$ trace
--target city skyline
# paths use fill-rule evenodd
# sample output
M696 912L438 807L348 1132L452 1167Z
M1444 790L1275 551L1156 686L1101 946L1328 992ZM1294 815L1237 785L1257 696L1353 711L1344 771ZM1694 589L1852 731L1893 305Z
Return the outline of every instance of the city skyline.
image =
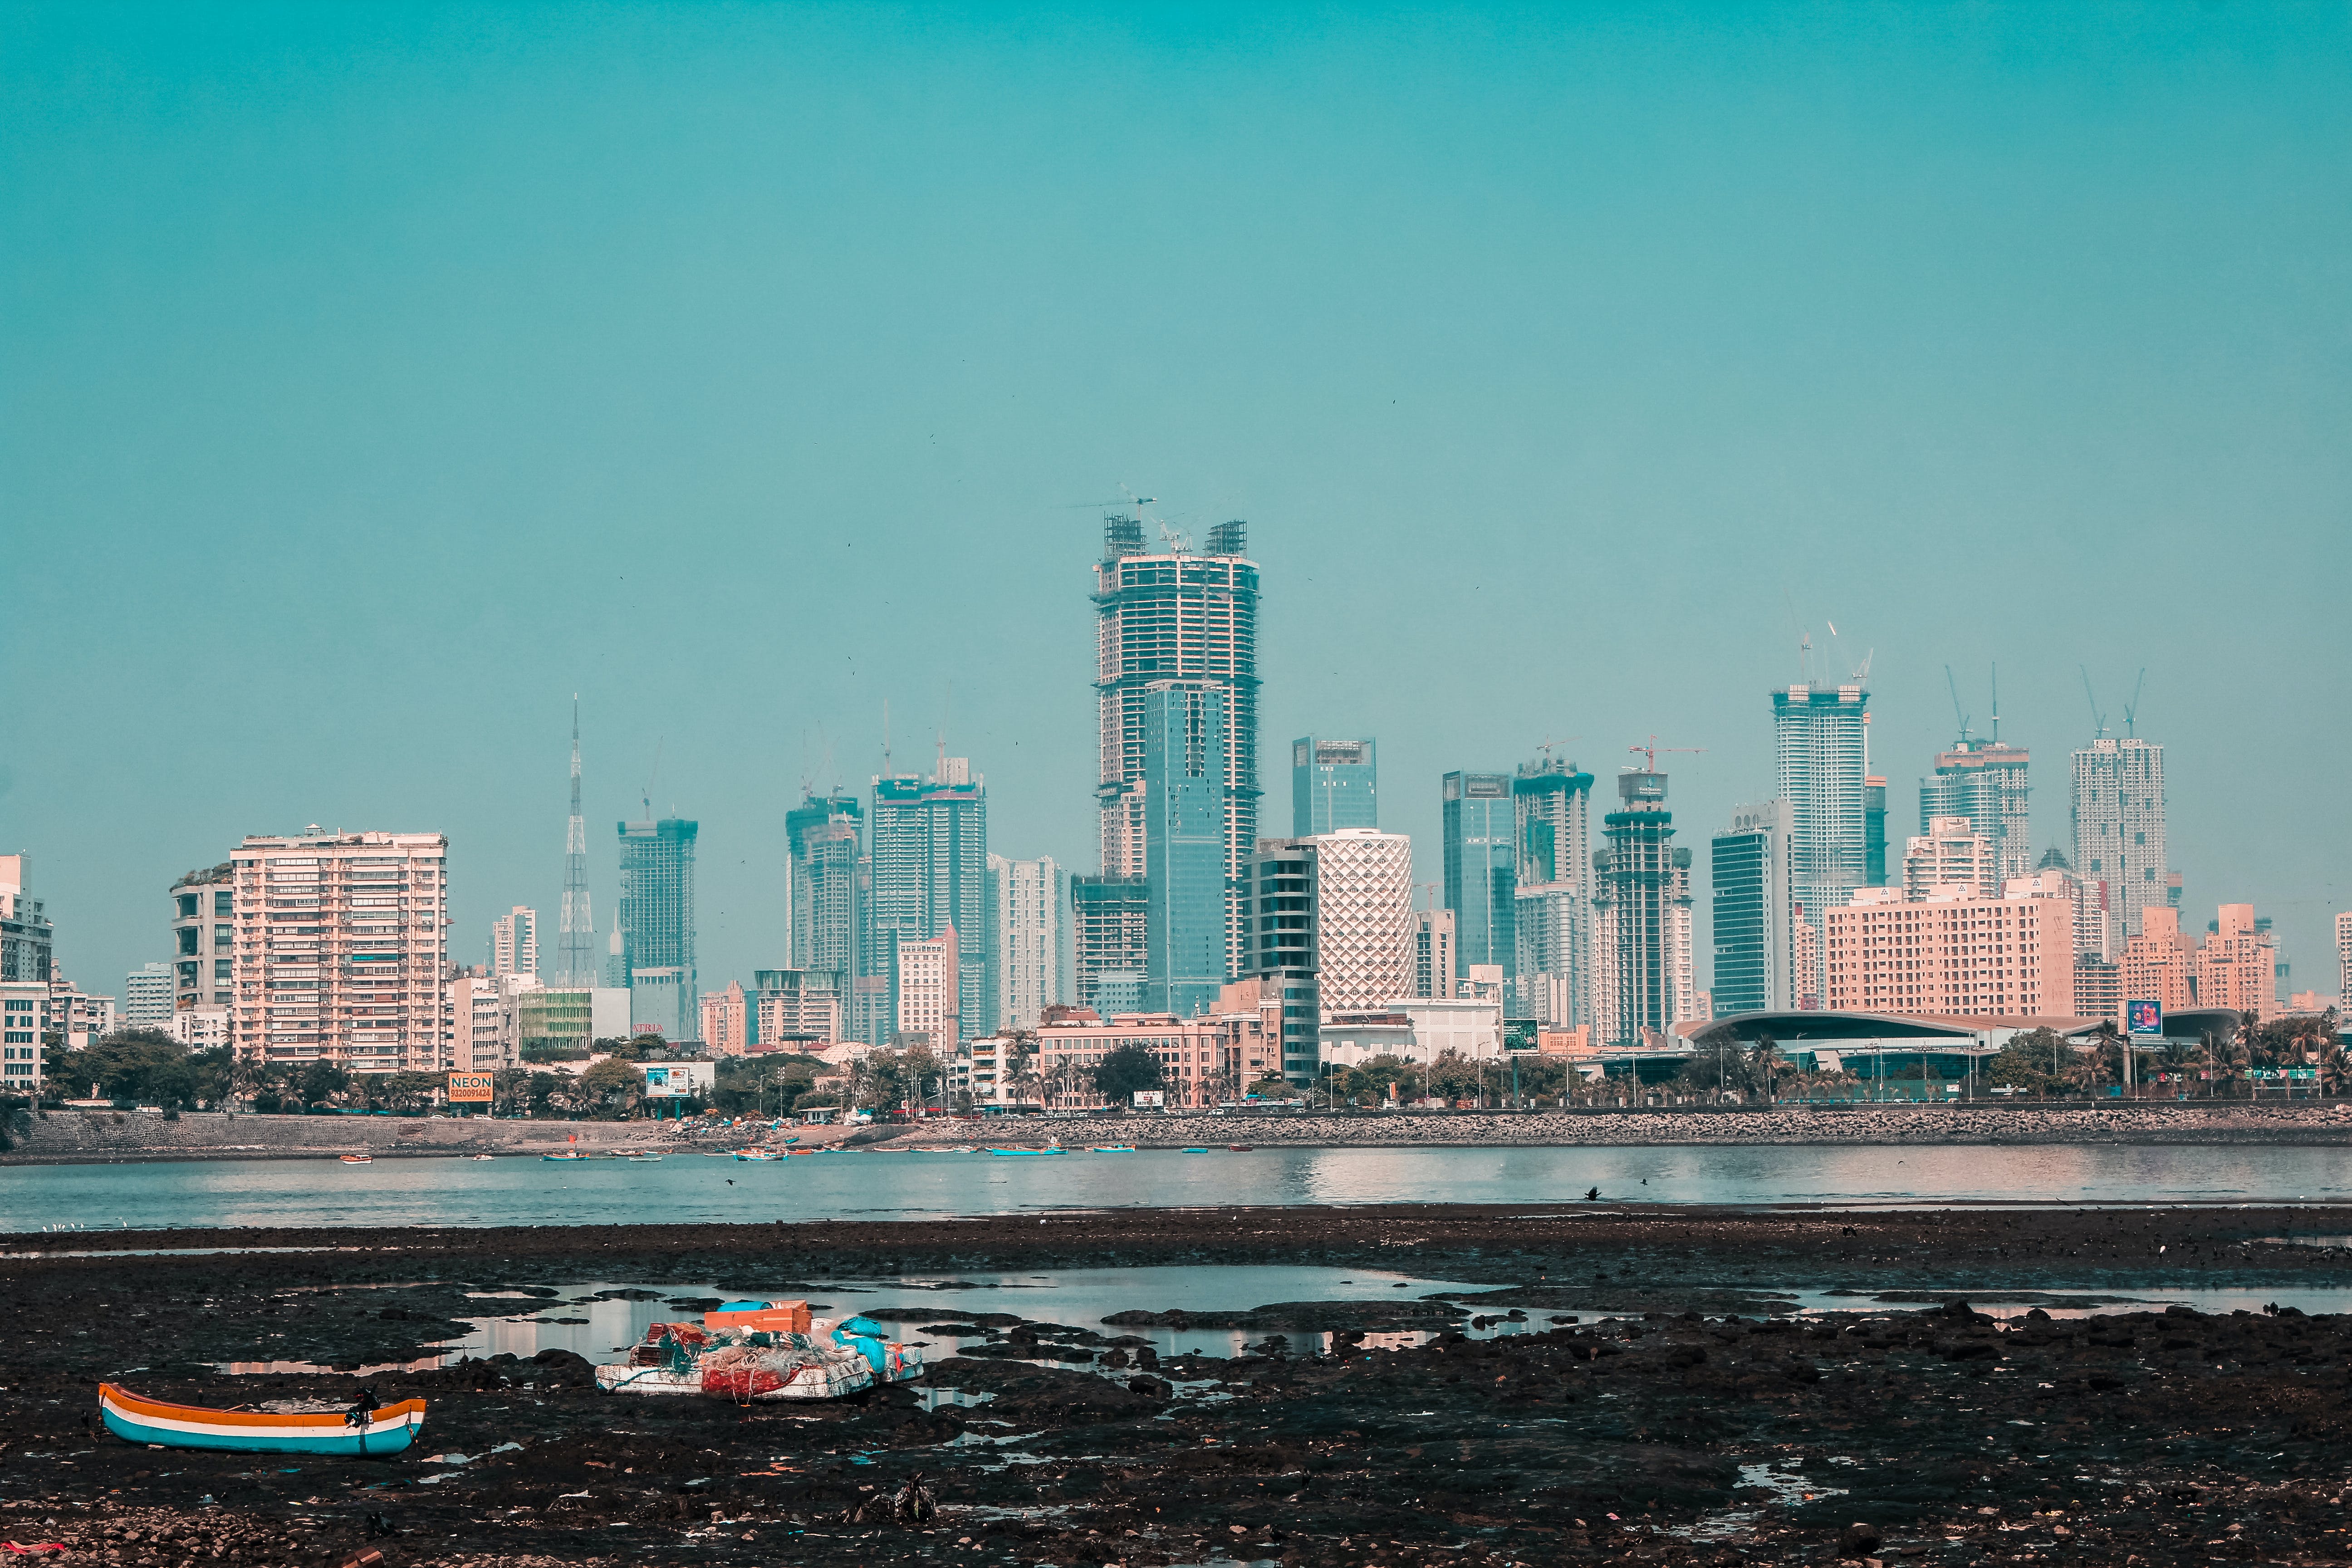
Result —
M1511 769L1552 744L1610 789L1634 742L1707 747L1670 762L1679 843L1695 847L1774 788L1762 691L1871 658L1872 757L1898 845L1954 726L1947 664L1971 710L1997 658L2003 738L2035 753L2032 847L2066 847L2065 761L2096 734L2084 665L2109 723L2166 745L2168 855L2189 911L2245 900L2274 918L2298 980L2323 985L2335 912L2352 901L2352 829L2334 807L2352 691L2336 635L2352 388L2333 357L2352 295L2345 184L2352 22L2261 15L2124 16L2092 37L2056 16L1924 13L1719 32L1693 22L1202 19L1005 33L973 19L843 55L820 18L681 17L651 59L627 27L515 28L511 53L418 17L318 14L256 24L283 68L253 91L251 44L64 10L33 14L0 74L0 162L41 253L0 258L1 534L26 589L0 630L0 851L28 853L70 977L102 992L162 952L171 879L303 824L449 836L454 957L476 962L497 913L527 904L561 937L560 770L579 690L599 958L618 892L602 823L667 816L700 821L699 972L715 985L784 963L784 817L803 781L856 788L881 768L884 703L910 753L940 731L991 779L991 847L1095 871L1088 578L1105 505L1194 536L1241 517L1265 581L1258 784L1278 790L1281 742L1306 734L1380 737L1383 827L1413 838L1418 882L1438 880L1439 777Z

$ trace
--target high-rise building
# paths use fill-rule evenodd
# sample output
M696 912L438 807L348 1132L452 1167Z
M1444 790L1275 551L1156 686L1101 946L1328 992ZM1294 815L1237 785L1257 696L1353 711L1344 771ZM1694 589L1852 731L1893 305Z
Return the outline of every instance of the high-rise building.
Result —
M169 963L150 963L126 975L121 1022L123 1028L168 1030L174 1009L174 967Z
M1794 1006L1796 969L1789 872L1791 812L1784 801L1736 807L1728 828L1715 835L1710 847L1714 957L1710 1000L1716 1017Z
M1934 836L1936 818L1962 817L1991 847L1994 884L2027 875L2033 868L2029 812L2029 752L2002 743L1962 741L1937 757L1934 777L1920 781L1920 833Z
M2103 963L2111 962L2115 949L2113 926L2106 904L2106 884L2077 876L2062 851L2053 846L2038 861L2032 879L2044 889L2041 896L2066 896L2075 911L2075 941L2077 956Z
M1886 782L1884 775L1867 774L1864 779L1864 886L1885 887L1888 881L1888 837L1886 826Z
M1147 1010L1191 1017L1211 1005L1228 977L1226 837L1228 774L1225 691L1214 682L1161 681L1146 686L1141 705L1145 763L1138 787L1143 802L1147 904Z
M919 939L901 936L894 945L892 1012L894 1044L927 1044L936 1055L951 1053L961 1037L979 1037L961 1035L963 1012L958 988L965 966L959 953L958 933L951 925L935 936Z
M1279 995L1281 1075L1299 1084L1312 1083L1320 1070L1320 1006L1316 944L1318 879L1314 839L1265 839L1258 841L1246 871L1246 909L1249 919L1246 979L1257 982L1263 1012L1272 1013L1264 1004Z
M1139 988L1146 967L1148 950L1148 900L1144 877L1139 875L1070 878L1072 939L1072 994L1076 1005L1109 1016L1097 993L1105 976L1133 976Z
M174 1009L183 1010L202 1006L226 1009L234 999L236 980L235 889L232 866L226 863L206 869L189 871L172 884Z
M1904 859L1903 897L1915 901L1926 899L1933 889L1962 885L1987 898L1997 897L2002 880L1998 874L1994 840L1971 826L1970 819L1964 816L1939 816L1931 820L1925 834L1908 837Z
M755 971L747 1026L749 1040L764 1050L804 1050L850 1037L843 976L828 970L785 969Z
M1336 740L1309 736L1293 742L1293 837L1304 837L1347 828L1378 828L1376 743L1372 739Z
M442 834L329 833L313 826L296 836L248 836L232 855L236 956L232 1038L240 1058L276 1065L327 1059L354 1072L435 1071L457 1065L457 1025L446 977L447 840Z
M582 804L582 769L577 698L575 694L570 765L570 808L567 821L565 877L560 919L559 945L554 981L560 986L585 991L596 987L598 967L593 920L586 870L587 839ZM615 979L608 963L604 983L607 987L626 986L625 956Z
M696 938L696 847L699 824L691 820L671 818L617 824L620 870L617 921L630 999L632 1032L657 1029L666 1040L681 1041L698 1037L700 1025Z
M2107 884L2106 905L2126 937L2140 933L2140 911L2153 906L2177 907L2178 885L2172 879L2168 858L2161 746L2143 739L2102 737L2073 753L2073 795L2074 869L2086 880Z
M1410 994L1417 997L1444 998L1454 995L1454 915L1447 909L1425 909L1414 910L1413 941L1413 976Z
M1036 1028L1047 1005L1064 1001L1066 981L1062 969L1068 877L1050 858L1014 859L992 854L988 858L990 923L991 1030Z
M1937 887L1925 900L1906 900L1895 888L1859 890L1851 904L1828 910L1824 939L1829 1009L1891 1015L1996 1018L2072 1017L2075 1011L2072 910L2063 900L2033 896L2024 891L1987 899L1969 884Z
M2339 978L2337 994L2347 1007L2352 1007L2352 910L2337 912L2334 918L2334 931Z
M863 854L863 809L858 798L835 787L822 795L806 790L803 803L786 812L788 867L785 883L789 966L834 969L845 974L855 972L860 915L856 896L858 862Z
M1665 807L1666 774L1652 771L1628 771L1617 779L1622 808L1603 817L1606 848L1597 854L1594 1005L1598 1037L1608 1046L1652 1044L1675 1023L1694 1016L1696 1003L1692 958L1692 900L1689 889L1690 851L1674 847L1671 815Z
M0 1092L30 1097L39 1090L44 1081L43 1067L45 1037L52 1033L52 1016L47 981L28 979L0 979Z
M1325 1014L1382 1007L1410 994L1413 980L1415 912L1412 908L1412 847L1408 836L1351 827L1311 837L1316 882L1312 901L1319 1005Z
M1871 863L1868 810L1868 694L1858 682L1830 686L1801 682L1772 692L1779 798L1790 807L1790 884L1792 902L1801 907L1818 939L1822 911L1847 904L1853 889L1869 884ZM1818 995L1822 990L1818 974L1798 990Z
M512 1066L505 1052L501 979L478 966L455 968L446 980L447 1009L455 1032L449 1064L454 1070L491 1071Z
M0 981L47 984L53 970L54 927L43 911L43 902L29 894L29 856L18 854L0 857Z
M2266 921L2258 919L2251 903L2221 904L2204 942L2191 954L2190 975L2192 989L2199 1007L2234 1009L2260 1021L2280 1015L2275 984L2276 948Z
M697 1037L714 1057L744 1055L747 1051L751 1011L742 984L732 981L725 990L701 994L700 1002L700 1026Z
M1227 973L1241 973L1243 946L1240 876L1256 839L1259 795L1255 638L1259 588L1258 568L1245 554L1245 524L1235 521L1213 527L1199 552L1179 537L1159 552L1147 552L1140 519L1116 515L1106 520L1104 556L1097 565L1094 598L1097 614L1101 872L1106 878L1146 875L1145 702L1148 687L1170 680L1208 682L1224 690L1226 742L1225 851Z
M1465 977L1472 964L1501 966L1507 981L1517 964L1515 931L1517 825L1510 774L1454 772L1444 774L1442 788L1443 894L1444 904L1456 917L1456 979Z
M947 757L942 752L929 780L911 775L878 776L874 780L870 828L870 868L865 890L866 974L887 984L887 995L895 997L906 984L898 975L897 949L905 942L933 941L952 930L958 934L955 996L960 1011L945 1047L990 1032L981 1015L988 988L982 938L987 914L987 828L984 782L962 757ZM895 1000L883 1019L883 1035L905 1029ZM868 1035L869 1043L885 1044L887 1038Z
M2191 978L2191 951L2179 931L2179 911L2166 905L2147 905L2141 910L2140 929L2125 940L2117 964L2119 986L2123 1001L2153 1000L2168 1013L2195 1006Z
M508 913L493 922L490 973L494 976L514 973L538 973L535 910L526 906L513 906Z
M1593 881L1590 840L1591 776L1570 762L1549 757L1521 764L1512 783L1515 832L1513 936L1519 1015L1567 1029L1588 1022L1590 1011Z

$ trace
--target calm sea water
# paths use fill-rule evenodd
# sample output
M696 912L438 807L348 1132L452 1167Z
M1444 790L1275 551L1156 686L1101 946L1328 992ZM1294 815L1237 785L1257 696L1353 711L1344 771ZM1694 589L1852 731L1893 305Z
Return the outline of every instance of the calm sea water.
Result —
M1094 1207L1463 1202L1548 1204L1578 1199L1596 1186L1604 1201L1722 1204L2014 1201L2052 1204L2164 1202L2344 1201L2352 1198L2352 1149L2305 1147L1981 1146L1910 1148L1781 1145L1766 1147L1288 1149L1190 1153L1162 1151L1023 1159L953 1153L849 1152L752 1164L679 1153L656 1163L414 1158L349 1166L331 1159L0 1167L0 1231L259 1226L550 1225L963 1215Z

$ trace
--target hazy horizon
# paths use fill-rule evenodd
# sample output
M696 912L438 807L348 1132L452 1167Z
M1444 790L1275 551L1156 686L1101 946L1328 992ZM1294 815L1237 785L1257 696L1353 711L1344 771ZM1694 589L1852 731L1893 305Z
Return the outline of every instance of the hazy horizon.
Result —
M2002 739L2034 751L2034 845L2070 847L2065 755L2094 732L2084 665L2115 734L2143 667L2137 732L2165 743L2171 853L2191 931L2230 900L2273 917L2299 989L2336 989L2331 915L2352 903L2344 613L2352 384L2352 18L2339 9L1395 10L1379 16L734 7L505 11L21 6L0 65L0 852L27 851L70 979L120 997L125 969L168 957L169 882L255 834L328 827L449 833L454 958L478 963L497 914L532 904L553 960L572 692L580 693L597 930L614 916L614 823L652 805L699 821L703 987L781 962L782 818L805 780L860 786L879 768L885 700L899 762L927 769L938 735L988 778L992 850L1096 868L1090 575L1105 500L1134 492L1178 528L1242 517L1262 567L1264 829L1288 830L1287 741L1305 732L1380 739L1382 826L1413 835L1422 880L1436 880L1439 775L1516 765L1550 741L1606 782L1654 733L1676 822L1700 868L1698 973L1707 984L1706 838L1773 788L1769 691L1795 679L1801 629L1838 669L1872 659L1873 765L1889 779L1890 839L1915 829L1917 780L1958 734L1946 667L1980 737L1999 663Z

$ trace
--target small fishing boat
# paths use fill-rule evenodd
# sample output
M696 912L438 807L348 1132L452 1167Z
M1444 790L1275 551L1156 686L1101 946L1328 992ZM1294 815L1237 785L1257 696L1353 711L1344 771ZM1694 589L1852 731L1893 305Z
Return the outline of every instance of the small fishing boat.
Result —
M1235 1143L1227 1145L1229 1152L1250 1152L1254 1151L1254 1146L1241 1143Z
M341 1163L347 1164L369 1164L373 1163L373 1156L368 1154L344 1154L340 1157Z
M1102 1146L1092 1146L1091 1152L1136 1152L1134 1145L1104 1145Z
M128 1441L178 1448L378 1457L407 1449L424 1419L425 1402L415 1398L380 1407L367 1394L349 1409L284 1414L193 1406L144 1399L111 1384L100 1384L100 1413L107 1429Z
M889 1341L881 1326L859 1316L841 1322L809 1319L804 1302L738 1301L706 1314L703 1324L654 1322L625 1363L599 1365L594 1373L599 1388L611 1393L699 1394L737 1403L837 1399L881 1383L908 1381L920 1374L923 1365L920 1347Z
M490 1154L481 1153L469 1158L477 1162L488 1162L494 1158Z
M779 1154L754 1148L747 1148L734 1151L732 1156L736 1161L750 1162L769 1162L782 1158Z
M559 1162L586 1162L588 1156L577 1151L566 1151L562 1152L547 1153L541 1155L541 1161Z
M635 1152L621 1157L629 1163L658 1163L663 1157L659 1152Z
M1192 1146L1184 1148L1181 1152L1189 1153L1197 1152L1208 1152L1212 1151L1205 1146Z
M995 1156L1038 1156L1061 1154L1065 1152L1056 1145L1039 1148L1019 1147L992 1147L987 1150L990 1154Z

